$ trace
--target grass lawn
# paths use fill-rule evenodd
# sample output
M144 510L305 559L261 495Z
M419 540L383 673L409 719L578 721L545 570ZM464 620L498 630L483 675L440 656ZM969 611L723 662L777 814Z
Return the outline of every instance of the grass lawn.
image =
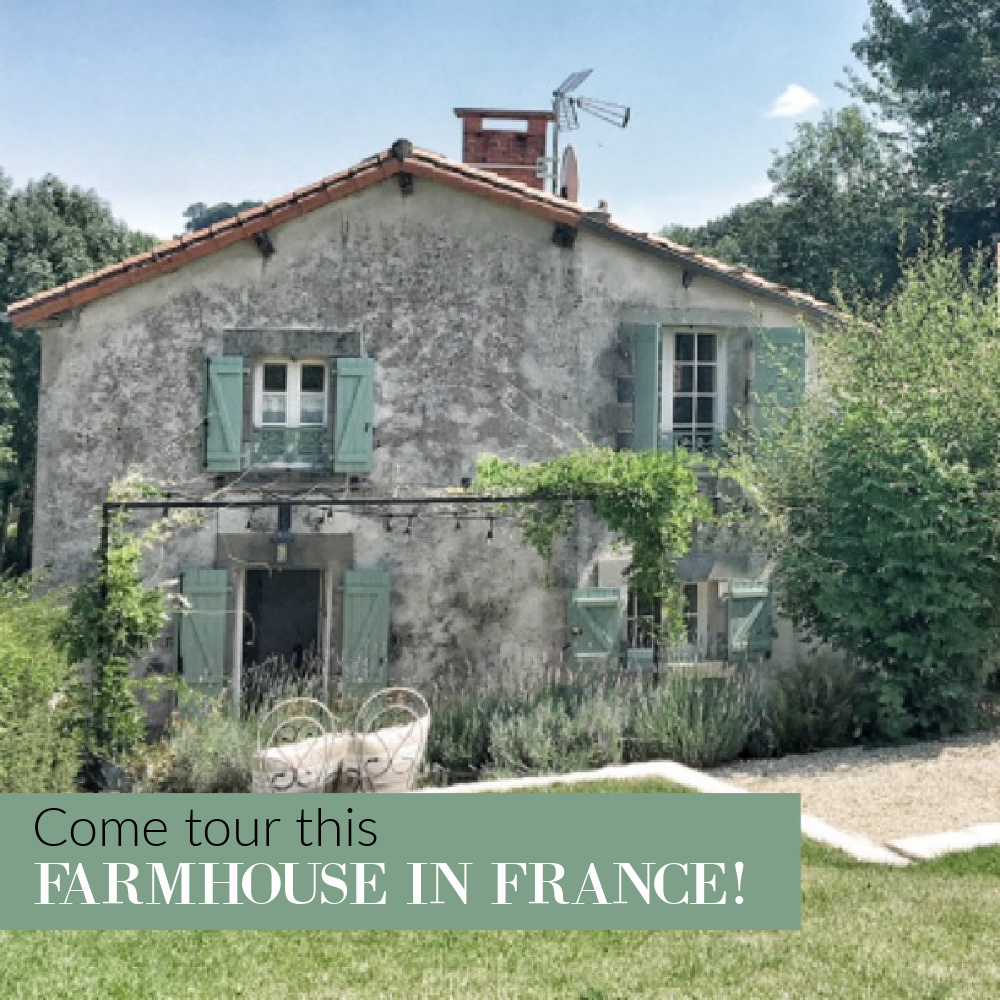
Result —
M802 849L803 925L801 932L93 932L0 932L0 996L11 998L285 998L556 997L577 1000L690 997L794 998L981 998L1000 995L1000 848L988 848L901 870L856 863L837 852L804 841ZM610 782L574 788L580 791L675 791L659 782Z

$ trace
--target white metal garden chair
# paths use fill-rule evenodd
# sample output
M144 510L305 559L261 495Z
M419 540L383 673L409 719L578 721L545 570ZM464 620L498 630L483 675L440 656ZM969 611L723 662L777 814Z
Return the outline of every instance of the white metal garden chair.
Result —
M258 728L257 751L254 762L253 787L254 792L321 792L334 790L345 760L354 750L351 733L339 733L335 718L322 702L309 698L292 698L279 703L261 719Z
M357 792L401 792L411 790L415 785L424 760L430 725L430 711L425 699L413 689L402 687L390 687L371 695L359 709L355 724L354 757L351 768L356 778Z

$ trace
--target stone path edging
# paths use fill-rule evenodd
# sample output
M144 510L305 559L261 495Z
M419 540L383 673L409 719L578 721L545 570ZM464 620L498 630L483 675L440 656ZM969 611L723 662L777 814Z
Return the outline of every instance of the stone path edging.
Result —
M930 860L947 854L971 850L979 847L1000 845L1000 823L983 823L957 830L932 834L900 838L889 842L890 847L904 856L916 861Z
M424 788L420 792L437 793L464 793L499 792L564 783L581 783L618 779L661 778L702 793L747 794L746 790L679 763L668 761L653 761L627 765L612 765L589 771L480 782L465 783L444 788ZM860 861L904 867L912 862L910 858L865 838L836 829L817 817L802 813L801 822L802 834L810 839L838 849Z

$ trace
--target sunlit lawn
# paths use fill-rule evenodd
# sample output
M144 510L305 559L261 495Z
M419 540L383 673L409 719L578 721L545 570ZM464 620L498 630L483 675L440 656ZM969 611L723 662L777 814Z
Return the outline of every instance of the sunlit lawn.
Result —
M803 928L795 932L0 932L0 997L190 998L561 997L573 998L708 997L982 998L1000 995L1000 848L989 848L923 865L896 870L855 863L836 852L805 843L802 850ZM580 791L664 790L644 783L590 785Z

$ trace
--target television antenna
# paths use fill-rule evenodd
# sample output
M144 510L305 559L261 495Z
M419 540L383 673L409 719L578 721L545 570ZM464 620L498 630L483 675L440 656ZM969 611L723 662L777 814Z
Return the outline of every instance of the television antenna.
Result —
M551 166L552 193L558 195L560 191L560 179L559 138L560 132L574 131L580 127L579 112L587 113L607 123L624 129L630 120L630 108L613 102L573 94L594 70L588 68L570 74L553 92L553 136Z

